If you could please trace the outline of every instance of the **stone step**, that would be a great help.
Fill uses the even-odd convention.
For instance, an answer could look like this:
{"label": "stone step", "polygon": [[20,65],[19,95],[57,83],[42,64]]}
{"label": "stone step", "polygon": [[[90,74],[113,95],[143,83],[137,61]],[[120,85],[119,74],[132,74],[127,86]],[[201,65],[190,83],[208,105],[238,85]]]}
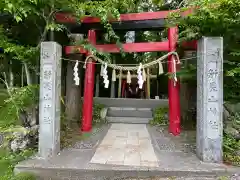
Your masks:
{"label": "stone step", "polygon": [[106,107],[124,107],[129,106],[127,107],[144,108],[149,108],[153,109],[159,107],[168,107],[168,99],[157,99],[159,100],[153,99],[137,99],[119,98],[94,98],[94,102],[100,104],[104,105]]}
{"label": "stone step", "polygon": [[[150,170],[146,169],[136,170],[121,170],[116,167],[110,170],[106,168],[104,169],[80,169],[74,168],[70,169],[62,168],[36,168],[33,167],[29,168],[17,168],[17,172],[29,172],[34,174],[37,176],[37,180],[124,180],[174,180],[217,180],[226,179],[226,178],[230,180],[232,176],[227,173],[220,172],[218,175],[217,172],[211,172],[211,170],[207,171],[189,171],[165,170],[159,171],[161,170]],[[232,180],[239,180],[235,178]],[[15,171],[16,172],[16,168]]]}
{"label": "stone step", "polygon": [[152,112],[151,108],[142,108],[126,107],[111,107],[109,108],[108,109],[107,116],[110,117],[133,117],[148,118],[152,118]]}
{"label": "stone step", "polygon": [[111,117],[107,116],[106,119],[109,123],[119,123],[134,124],[148,124],[151,119],[152,121],[152,118],[147,118],[131,117]]}

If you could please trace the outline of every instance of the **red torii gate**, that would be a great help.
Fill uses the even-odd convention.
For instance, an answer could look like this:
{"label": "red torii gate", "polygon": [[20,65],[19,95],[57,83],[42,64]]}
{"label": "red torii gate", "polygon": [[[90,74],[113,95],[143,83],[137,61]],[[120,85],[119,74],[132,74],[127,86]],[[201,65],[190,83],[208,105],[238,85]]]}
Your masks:
{"label": "red torii gate", "polygon": [[[92,127],[92,112],[93,102],[94,80],[95,62],[88,62],[86,68],[84,86],[84,100],[82,122],[82,131],[86,132],[91,131]],[[123,50],[126,52],[145,52],[164,51],[169,52],[176,51],[178,36],[178,27],[170,27],[168,30],[168,40],[162,42],[130,43],[123,44]],[[159,27],[165,27],[165,20],[171,12],[180,12],[182,16],[187,15],[193,11],[190,9],[181,13],[180,10],[163,11],[155,12],[132,13],[128,14],[121,14],[119,20],[114,19],[110,19],[110,22],[114,23],[117,22],[133,22],[137,21],[138,23],[144,21],[153,21],[147,26],[152,26],[151,29],[157,22]],[[174,85],[174,80],[169,78],[168,83],[169,105],[169,132],[175,135],[180,135],[180,99],[179,94],[180,90],[180,86],[179,79],[176,85]],[[120,48],[116,44],[112,44],[96,45],[96,32],[97,26],[93,26],[88,29],[88,38],[90,43],[99,51],[107,52],[112,53],[120,53]],[[57,13],[55,16],[57,22],[64,23],[76,23],[76,19],[65,13]],[[90,26],[94,24],[100,24],[101,20],[95,17],[87,17],[80,19],[81,23],[87,25],[85,26]],[[80,53],[88,53],[83,47],[67,46],[65,49],[66,55],[77,51]],[[174,60],[173,55],[168,56],[168,72],[174,72],[173,62]],[[192,42],[186,42],[182,44],[185,47],[193,49],[196,49],[197,44],[195,40]],[[137,26],[133,26],[132,29],[138,28]]]}

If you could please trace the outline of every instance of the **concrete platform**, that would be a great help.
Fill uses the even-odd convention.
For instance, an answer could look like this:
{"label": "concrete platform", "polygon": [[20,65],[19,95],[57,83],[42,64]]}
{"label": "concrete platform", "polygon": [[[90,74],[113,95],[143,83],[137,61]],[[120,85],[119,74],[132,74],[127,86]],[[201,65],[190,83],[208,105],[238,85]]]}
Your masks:
{"label": "concrete platform", "polygon": [[[177,177],[177,179],[216,179],[220,176],[229,176],[240,172],[240,169],[231,167],[221,164],[209,164],[201,162],[195,155],[194,140],[193,132],[185,132],[179,137],[174,137],[168,134],[164,128],[138,124],[133,124],[129,125],[123,124],[116,124],[112,125],[106,125],[100,128],[94,130],[91,137],[84,141],[78,142],[71,147],[62,151],[59,155],[48,160],[47,161],[36,157],[20,163],[16,167],[16,172],[23,171],[33,172],[37,174],[41,180],[104,180],[110,180],[126,178],[130,180],[141,179],[154,180],[170,177]],[[143,143],[140,141],[146,141]]]}

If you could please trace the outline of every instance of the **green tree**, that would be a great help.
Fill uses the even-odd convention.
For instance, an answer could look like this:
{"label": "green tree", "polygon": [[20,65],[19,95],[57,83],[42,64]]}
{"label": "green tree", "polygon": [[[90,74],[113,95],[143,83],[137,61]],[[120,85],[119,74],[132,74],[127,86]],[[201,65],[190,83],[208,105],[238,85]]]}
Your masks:
{"label": "green tree", "polygon": [[204,36],[219,36],[224,37],[224,96],[225,100],[239,100],[240,94],[239,88],[240,76],[240,69],[239,67],[240,63],[239,59],[240,53],[240,43],[239,45],[240,35],[239,31],[240,23],[240,1],[236,0],[202,0],[198,1],[192,0],[194,1],[185,1],[185,7],[181,9],[186,11],[186,8],[194,8],[193,12],[188,16],[184,18],[180,18],[177,14],[172,20],[179,25],[180,29],[180,41],[187,40],[198,39]]}

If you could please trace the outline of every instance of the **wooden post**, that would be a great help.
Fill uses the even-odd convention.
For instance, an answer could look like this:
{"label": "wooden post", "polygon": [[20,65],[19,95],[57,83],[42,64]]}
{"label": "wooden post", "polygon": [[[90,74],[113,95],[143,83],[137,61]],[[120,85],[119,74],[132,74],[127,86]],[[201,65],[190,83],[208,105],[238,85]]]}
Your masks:
{"label": "wooden post", "polygon": [[150,71],[148,67],[147,69],[147,89],[148,95],[147,93],[147,97],[149,100],[151,96],[149,95],[151,95],[150,92]]}
{"label": "wooden post", "polygon": [[100,79],[99,74],[97,74],[96,79],[96,84],[95,93],[95,97],[99,97],[99,83]]}
{"label": "wooden post", "polygon": [[119,80],[118,93],[118,98],[122,97],[121,96],[121,92],[122,80],[122,70],[120,70],[119,75]]}
{"label": "wooden post", "polygon": [[[110,96],[111,98],[115,98],[115,81],[112,81],[111,79],[111,92]],[[113,60],[114,65],[116,62],[116,60]],[[114,71],[113,68],[112,70]]]}

